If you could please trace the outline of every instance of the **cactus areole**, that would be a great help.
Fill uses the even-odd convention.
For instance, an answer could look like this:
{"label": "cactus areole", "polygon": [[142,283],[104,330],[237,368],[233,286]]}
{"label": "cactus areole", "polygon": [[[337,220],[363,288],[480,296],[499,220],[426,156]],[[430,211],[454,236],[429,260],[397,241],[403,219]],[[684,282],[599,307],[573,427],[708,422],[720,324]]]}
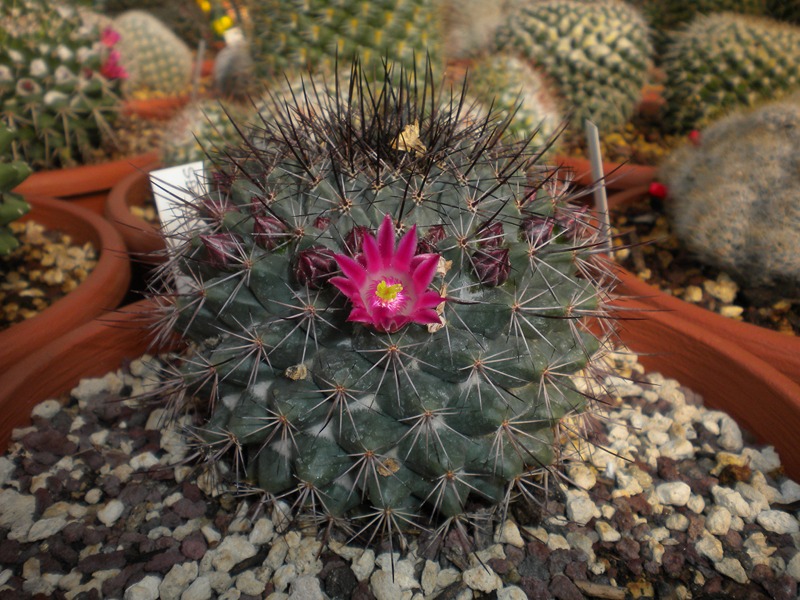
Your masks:
{"label": "cactus areole", "polygon": [[[521,495],[530,497],[544,470],[558,460],[562,419],[585,411],[590,394],[571,375],[589,365],[600,344],[584,325],[585,318],[602,315],[608,277],[596,257],[591,227],[571,205],[564,184],[538,163],[537,143],[505,141],[508,116],[468,106],[467,94],[434,85],[430,78],[389,71],[378,85],[356,67],[332,80],[312,80],[290,98],[276,98],[274,110],[236,146],[213,158],[227,183],[196,199],[193,221],[176,230],[178,249],[163,273],[164,332],[177,330],[193,343],[191,354],[176,357],[171,405],[177,417],[192,412],[191,442],[210,470],[266,497],[292,499],[295,511],[386,534],[423,526],[439,515],[450,521],[480,506],[500,506]],[[170,287],[174,271],[184,274],[180,291]]]}

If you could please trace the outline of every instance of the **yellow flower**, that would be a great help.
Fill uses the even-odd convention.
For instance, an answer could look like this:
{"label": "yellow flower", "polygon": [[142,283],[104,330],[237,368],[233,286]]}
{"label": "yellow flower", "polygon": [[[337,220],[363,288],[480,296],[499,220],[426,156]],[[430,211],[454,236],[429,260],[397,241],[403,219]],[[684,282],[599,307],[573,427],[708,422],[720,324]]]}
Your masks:
{"label": "yellow flower", "polygon": [[210,13],[211,9],[211,3],[207,0],[197,0],[197,2],[201,9],[204,13]]}
{"label": "yellow flower", "polygon": [[219,35],[221,35],[228,29],[233,25],[233,21],[228,15],[224,15],[213,22],[212,25],[215,31]]}

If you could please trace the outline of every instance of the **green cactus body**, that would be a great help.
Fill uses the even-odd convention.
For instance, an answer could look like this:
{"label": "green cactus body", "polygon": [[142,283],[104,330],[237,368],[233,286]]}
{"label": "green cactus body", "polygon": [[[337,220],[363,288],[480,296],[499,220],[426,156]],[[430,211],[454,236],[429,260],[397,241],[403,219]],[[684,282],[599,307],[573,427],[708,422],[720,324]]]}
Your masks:
{"label": "green cactus body", "polygon": [[557,131],[563,124],[565,118],[547,82],[529,63],[512,55],[494,54],[474,61],[469,67],[468,75],[470,93],[479,101],[488,106],[492,105],[499,113],[513,116],[508,128],[509,134],[519,138],[530,138],[535,132],[534,147],[539,148],[552,141]]}
{"label": "green cactus body", "polygon": [[117,83],[101,75],[106,52],[100,42],[100,32],[84,23],[77,11],[67,7],[56,7],[42,0],[21,0],[0,6],[0,122],[16,131],[16,138],[2,156],[27,162],[35,169],[43,169],[74,166],[93,159],[103,145],[113,138],[112,124],[118,109]]}
{"label": "green cactus body", "polygon": [[498,44],[505,52],[519,54],[532,62],[554,81],[567,106],[574,107],[572,122],[575,128],[582,128],[585,119],[592,119],[604,132],[622,127],[632,116],[648,74],[652,51],[646,22],[637,10],[623,2],[609,1],[547,0],[526,3],[510,15],[506,25],[498,31]]}
{"label": "green cactus body", "polygon": [[347,64],[357,55],[368,70],[375,67],[378,79],[383,75],[382,61],[388,58],[409,67],[417,65],[421,77],[426,64],[426,55],[430,55],[434,66],[439,67],[441,44],[436,3],[432,0],[377,0],[370,2],[358,0],[250,0],[249,13],[252,20],[251,48],[257,65],[265,75],[274,76],[291,69],[332,70],[337,57],[342,64]]}
{"label": "green cactus body", "polygon": [[177,165],[206,159],[207,155],[221,152],[229,145],[241,139],[234,122],[242,126],[251,120],[247,108],[233,103],[223,103],[216,100],[200,100],[189,105],[173,118],[165,130],[160,147],[161,162],[167,166]]}
{"label": "green cactus body", "polygon": [[[280,496],[298,490],[298,504],[329,517],[365,517],[401,531],[430,511],[452,518],[465,512],[470,496],[496,505],[523,480],[557,459],[555,433],[562,418],[583,412],[588,401],[568,376],[587,365],[599,342],[580,325],[580,318],[597,313],[607,278],[594,269],[593,240],[581,235],[580,216],[554,181],[529,188],[536,155],[502,142],[495,117],[472,118],[459,99],[431,99],[431,87],[396,86],[397,77],[371,88],[357,71],[352,85],[329,91],[323,111],[289,104],[282,117],[264,120],[264,129],[254,134],[249,156],[235,161],[239,176],[196,204],[202,225],[180,239],[184,246],[164,271],[188,274],[192,289],[174,301],[165,299],[165,324],[197,342],[196,353],[183,364],[180,383],[206,402],[208,421],[193,434],[210,458],[222,443],[238,458],[240,483]],[[352,268],[375,276],[376,247],[386,274],[364,286],[366,301],[345,284]]]}
{"label": "green cactus body", "polygon": [[[20,195],[11,191],[29,176],[32,171],[27,164],[21,161],[8,162],[0,162],[0,256],[8,254],[19,246],[19,242],[7,226],[28,212],[31,208]],[[0,156],[6,155],[10,149],[11,144],[16,134],[6,127],[0,126]]]}
{"label": "green cactus body", "polygon": [[779,297],[791,298],[800,293],[800,175],[797,150],[800,139],[800,96],[796,95],[791,99],[764,105],[754,110],[740,110],[721,119],[702,132],[699,146],[688,146],[677,151],[664,163],[661,174],[670,192],[670,220],[674,232],[684,245],[703,261],[725,271],[745,288],[771,290]]}
{"label": "green cactus body", "polygon": [[200,41],[204,40],[209,44],[212,40],[212,30],[210,20],[204,13],[196,0],[176,0],[168,2],[161,0],[93,0],[94,9],[106,15],[115,16],[126,11],[135,9],[145,11],[153,15],[191,47],[196,47]]}
{"label": "green cactus body", "polygon": [[151,97],[180,95],[188,92],[191,84],[193,59],[189,47],[157,18],[148,12],[137,10],[130,10],[116,17],[113,21],[113,28],[120,33],[119,49],[121,63],[129,75],[123,85],[123,93],[129,97]]}
{"label": "green cactus body", "polygon": [[679,28],[680,26],[693,20],[696,16],[701,15],[724,12],[733,12],[752,15],[766,15],[768,11],[768,0],[696,0],[689,2],[682,0],[634,0],[632,4],[641,8],[647,17],[654,32],[660,35]]}
{"label": "green cactus body", "polygon": [[768,19],[724,13],[698,17],[684,30],[674,34],[665,54],[663,64],[667,77],[665,89],[668,110],[665,120],[666,126],[677,133],[705,126],[726,111],[739,106],[751,106],[763,99],[774,98],[800,86],[800,28]]}

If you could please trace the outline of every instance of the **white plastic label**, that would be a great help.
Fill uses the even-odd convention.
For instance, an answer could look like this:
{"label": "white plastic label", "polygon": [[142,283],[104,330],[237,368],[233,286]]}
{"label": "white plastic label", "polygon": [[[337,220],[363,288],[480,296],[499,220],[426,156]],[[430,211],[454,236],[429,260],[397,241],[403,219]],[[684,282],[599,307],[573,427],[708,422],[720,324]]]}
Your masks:
{"label": "white plastic label", "polygon": [[170,250],[180,244],[184,234],[193,230],[199,222],[194,218],[194,207],[196,197],[206,194],[206,182],[203,161],[196,162],[155,170],[150,173],[150,181],[157,209],[163,232]]}

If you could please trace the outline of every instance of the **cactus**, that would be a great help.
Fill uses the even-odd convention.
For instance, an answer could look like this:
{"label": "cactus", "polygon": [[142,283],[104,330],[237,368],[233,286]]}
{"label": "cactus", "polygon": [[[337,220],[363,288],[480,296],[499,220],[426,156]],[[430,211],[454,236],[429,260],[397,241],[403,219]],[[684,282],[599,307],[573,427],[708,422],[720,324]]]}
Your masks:
{"label": "cactus", "polygon": [[726,111],[739,106],[752,106],[761,100],[778,96],[800,86],[800,27],[768,19],[724,13],[698,17],[685,29],[674,34],[665,53],[663,64],[667,77],[665,89],[668,110],[665,119],[666,125],[674,132],[684,132],[705,126]]}
{"label": "cactus", "polygon": [[[31,172],[30,166],[21,161],[8,162],[0,162],[0,256],[6,255],[18,247],[19,242],[7,226],[12,222],[30,211],[30,207],[20,195],[11,191],[23,181]],[[0,156],[6,155],[15,136],[9,128],[0,126]]]}
{"label": "cactus", "polygon": [[168,2],[161,0],[93,0],[93,6],[96,11],[112,16],[116,16],[129,10],[142,10],[152,15],[160,21],[192,48],[196,47],[201,40],[205,40],[209,45],[212,40],[212,30],[210,20],[195,0],[175,0]]}
{"label": "cactus", "polygon": [[192,68],[193,60],[191,52],[187,45],[154,16],[144,11],[132,10],[121,14],[113,20],[113,28],[120,33],[119,50],[121,63],[129,75],[123,86],[123,93],[128,97],[150,97],[183,95],[189,91],[193,73]]}
{"label": "cactus", "polygon": [[114,137],[112,125],[119,108],[118,78],[125,75],[115,62],[117,54],[109,48],[114,42],[101,42],[101,33],[85,23],[76,10],[68,7],[56,7],[44,0],[21,0],[0,5],[0,122],[17,132],[15,138],[2,156],[25,161],[34,169],[43,169],[74,166],[95,159]]}
{"label": "cactus", "polygon": [[768,15],[767,0],[696,0],[689,2],[682,0],[636,0],[631,3],[641,8],[655,33],[660,36],[678,28],[694,19],[698,15],[726,12],[733,12],[752,15]]}
{"label": "cactus", "polygon": [[788,100],[770,103],[755,109],[737,111],[718,121],[701,133],[699,147],[690,145],[675,152],[663,165],[661,176],[670,191],[670,221],[675,234],[683,244],[703,261],[725,271],[745,288],[764,291],[785,298],[797,297],[800,290],[800,164],[796,150],[800,142],[800,94]]}
{"label": "cactus", "polygon": [[767,0],[768,8],[768,14],[773,18],[791,22],[796,24],[800,24],[800,5],[792,0]]}
{"label": "cactus", "polygon": [[[559,184],[538,167],[524,143],[506,145],[493,117],[472,118],[461,96],[434,98],[432,83],[388,72],[383,82],[372,84],[357,67],[346,82],[308,83],[324,110],[309,110],[311,92],[275,104],[278,114],[239,149],[250,153],[228,164],[235,177],[195,202],[194,226],[175,237],[181,244],[173,260],[164,267],[163,334],[177,330],[195,343],[193,354],[174,367],[173,414],[180,415],[197,399],[205,417],[189,434],[197,450],[219,474],[221,456],[242,487],[280,498],[295,491],[296,506],[324,518],[358,519],[388,533],[406,529],[432,512],[451,524],[467,511],[469,498],[495,505],[521,493],[558,457],[558,426],[564,416],[581,413],[589,401],[568,375],[586,366],[599,341],[583,328],[581,318],[599,313],[607,281],[595,259],[593,236]],[[177,295],[171,285],[177,269],[188,287]],[[536,187],[528,186],[537,173],[544,178]]]}
{"label": "cactus", "polygon": [[251,120],[247,107],[232,103],[222,103],[216,100],[198,100],[187,106],[170,121],[165,130],[160,146],[161,162],[167,167],[206,159],[211,154],[223,153],[227,146],[240,140],[240,135],[234,123],[242,125]]}
{"label": "cactus", "polygon": [[525,3],[510,14],[507,22],[497,33],[498,46],[506,52],[523,56],[532,62],[554,81],[567,106],[575,107],[571,123],[577,129],[583,128],[584,119],[591,119],[604,131],[621,128],[633,114],[650,67],[652,51],[646,22],[638,10],[620,1],[547,0]]}
{"label": "cactus", "polygon": [[433,67],[438,67],[441,60],[441,37],[436,0],[376,0],[372,2],[316,0],[250,0],[248,10],[252,23],[251,50],[262,75],[274,77],[285,71],[297,69],[333,71],[337,57],[341,64],[346,64],[357,55],[369,72],[374,68],[379,79],[383,72],[382,63],[387,57],[408,67],[416,66],[421,74],[426,65],[426,55],[430,55]]}
{"label": "cactus", "polygon": [[528,62],[511,55],[493,54],[474,61],[469,65],[467,74],[469,91],[477,100],[487,106],[492,106],[505,115],[513,116],[508,128],[508,134],[520,138],[530,138],[535,133],[532,142],[534,148],[540,149],[553,142],[556,133],[563,124],[565,118],[557,101],[543,77]]}

